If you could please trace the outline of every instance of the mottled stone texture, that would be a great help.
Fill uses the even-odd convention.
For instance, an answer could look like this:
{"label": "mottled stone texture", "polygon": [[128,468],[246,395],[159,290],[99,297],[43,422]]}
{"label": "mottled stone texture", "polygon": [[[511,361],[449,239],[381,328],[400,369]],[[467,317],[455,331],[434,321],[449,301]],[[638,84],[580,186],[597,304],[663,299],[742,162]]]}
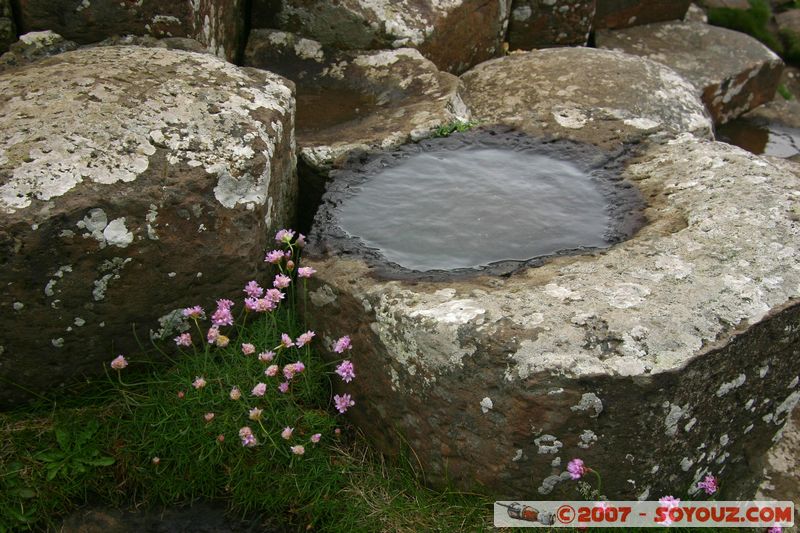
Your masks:
{"label": "mottled stone texture", "polygon": [[28,64],[43,58],[77,49],[77,43],[66,40],[61,36],[51,31],[42,31],[24,34],[20,36],[19,40],[11,44],[8,52],[0,56],[0,72],[13,68]]}
{"label": "mottled stone texture", "polygon": [[683,19],[693,0],[597,0],[597,7],[594,22],[595,29],[606,29],[623,28],[657,22]]}
{"label": "mottled stone texture", "polygon": [[357,402],[348,415],[382,452],[396,453],[407,441],[431,483],[486,491],[499,498],[529,496],[559,498],[576,494],[564,468],[571,458],[580,457],[603,475],[603,493],[614,499],[644,499],[696,490],[696,482],[709,472],[721,477],[721,499],[748,499],[759,484],[764,455],[800,397],[800,254],[800,233],[795,212],[800,180],[782,161],[774,163],[725,144],[699,140],[686,133],[673,141],[647,149],[621,173],[646,196],[648,224],[633,238],[601,253],[559,258],[500,279],[488,276],[407,282],[376,278],[360,258],[320,254],[307,263],[317,269],[310,304],[317,334],[331,339],[348,332],[355,346],[346,356],[355,362],[358,379],[347,386]]}
{"label": "mottled stone texture", "polygon": [[707,137],[711,137],[711,124],[692,86],[671,70],[658,63],[622,53],[586,48],[561,48],[515,54],[485,63],[462,75],[464,101],[475,119],[486,124],[505,124],[537,136],[567,138],[618,150],[623,144],[653,137],[673,136],[686,131]]}
{"label": "mottled stone texture", "polygon": [[326,170],[339,157],[355,149],[385,149],[429,136],[436,127],[457,120],[468,120],[467,111],[459,96],[460,82],[456,76],[438,70],[434,64],[412,48],[379,51],[347,52],[324,50],[320,43],[291,34],[272,30],[253,30],[245,54],[245,65],[270,70],[291,79],[297,86],[297,139],[303,161],[316,170]]}
{"label": "mottled stone texture", "polygon": [[715,122],[721,124],[771,100],[777,88],[783,67],[781,59],[764,45],[746,34],[700,23],[685,22],[661,23],[614,31],[601,31],[596,34],[597,47],[616,50],[649,58],[669,66],[684,77],[695,86]]}
{"label": "mottled stone texture", "polygon": [[252,11],[253,28],[277,28],[295,33],[318,41],[327,47],[358,50],[410,47],[416,48],[442,70],[459,73],[500,53],[507,28],[511,0],[455,0],[443,2],[436,0],[405,0],[388,3],[369,0],[343,0],[336,2],[317,0],[254,0]]}
{"label": "mottled stone texture", "polygon": [[574,45],[582,46],[587,44],[592,27],[596,4],[596,0],[559,0],[554,2],[546,0],[513,0],[507,39],[511,50],[521,49],[525,50]]}
{"label": "mottled stone texture", "polygon": [[[4,319],[0,325],[0,375],[3,381],[17,383],[30,390],[46,391],[84,375],[102,373],[102,365],[118,353],[139,352],[133,334],[146,343],[150,332],[171,333],[158,318],[188,304],[209,304],[212,298],[240,293],[242,284],[253,277],[272,230],[292,221],[296,189],[293,125],[294,107],[290,82],[271,73],[242,70],[211,55],[127,46],[93,48],[64,53],[0,74],[0,280],[0,305]],[[7,385],[0,390],[0,406],[26,400],[24,392]]]}
{"label": "mottled stone texture", "polygon": [[245,19],[244,0],[206,0],[171,2],[164,2],[157,0],[90,0],[18,0],[21,32],[52,30],[70,40],[83,44],[98,42],[115,35],[151,35],[155,37],[191,37],[201,42],[215,55],[234,61],[243,44]]}
{"label": "mottled stone texture", "polygon": [[10,0],[0,0],[0,54],[1,54],[7,51],[10,44],[16,41],[16,28],[13,19]]}

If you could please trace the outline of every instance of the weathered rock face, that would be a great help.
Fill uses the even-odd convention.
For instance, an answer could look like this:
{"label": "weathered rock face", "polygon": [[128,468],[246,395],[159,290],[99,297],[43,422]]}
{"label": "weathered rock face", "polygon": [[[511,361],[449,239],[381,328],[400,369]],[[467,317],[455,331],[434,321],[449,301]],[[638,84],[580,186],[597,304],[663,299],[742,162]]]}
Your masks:
{"label": "weathered rock face", "polygon": [[757,154],[800,160],[800,104],[795,100],[788,101],[780,97],[753,110],[739,118],[716,129],[716,136],[718,140],[730,143],[739,146]]}
{"label": "weathered rock face", "polygon": [[730,30],[698,23],[678,22],[674,23],[662,23],[614,31],[601,31],[596,34],[597,47],[616,50],[649,58],[671,67],[695,86],[715,122],[721,124],[746,112],[772,99],[778,84],[783,66],[781,59],[765,46],[750,36]]}
{"label": "weathered rock face", "polygon": [[366,0],[344,0],[337,2],[324,2],[309,0],[254,0],[252,11],[253,28],[279,28],[318,41],[327,47],[356,50],[415,47],[442,70],[458,73],[500,54],[508,23],[510,0],[456,0],[443,2],[436,0],[405,0],[391,4]]}
{"label": "weathered rock face", "polygon": [[151,35],[155,37],[191,37],[201,42],[215,55],[234,61],[243,41],[245,17],[243,0],[200,0],[189,2],[163,2],[156,0],[141,0],[137,2],[113,0],[19,0],[19,18],[22,32],[52,30],[80,44],[95,43],[118,34]]}
{"label": "weathered rock face", "polygon": [[43,31],[41,32],[33,32],[21,35],[19,40],[11,44],[9,51],[0,57],[0,72],[12,68],[28,64],[46,57],[77,49],[78,45],[71,41],[67,41],[61,36],[51,31]]}
{"label": "weathered rock face", "polygon": [[293,80],[297,85],[297,139],[303,160],[314,169],[326,170],[337,158],[355,149],[384,149],[429,136],[434,128],[458,119],[467,120],[467,112],[459,96],[460,81],[457,77],[440,71],[417,50],[410,48],[369,52],[333,52],[323,49],[320,43],[283,32],[268,30],[253,30],[245,54],[245,65],[270,70]]}
{"label": "weathered rock face", "polygon": [[[759,488],[756,497],[760,500],[786,500],[796,502],[800,501],[800,479],[796,474],[800,469],[800,456],[798,452],[800,448],[800,408],[795,408],[791,416],[780,433],[780,437],[767,455],[764,467],[764,480]],[[800,510],[795,506],[795,523],[800,519]]]}
{"label": "weathered rock face", "polygon": [[[47,390],[84,374],[97,374],[111,355],[136,350],[131,323],[141,340],[165,324],[157,320],[175,309],[235,292],[253,275],[271,230],[292,221],[296,188],[293,125],[294,107],[290,82],[270,73],[242,70],[211,55],[129,46],[92,48],[69,52],[0,75],[0,283],[4,287],[0,299],[4,319],[0,328],[0,375],[31,390]],[[14,403],[26,397],[9,385],[0,392],[0,404]]]}
{"label": "weathered rock face", "polygon": [[487,276],[408,282],[375,278],[361,258],[319,255],[309,263],[318,271],[310,299],[317,332],[331,338],[350,331],[355,347],[346,357],[354,361],[360,379],[348,385],[356,401],[351,417],[382,451],[392,453],[402,447],[394,429],[412,446],[430,481],[486,490],[499,498],[531,494],[561,498],[569,485],[566,462],[579,456],[603,475],[604,493],[616,499],[654,498],[676,492],[696,492],[696,482],[709,472],[722,478],[722,500],[753,496],[761,476],[759,463],[799,398],[798,379],[800,372],[800,231],[796,210],[800,178],[788,168],[724,144],[699,140],[688,134],[661,146],[651,147],[622,173],[646,196],[648,224],[636,236],[602,253],[561,258],[502,278]]}
{"label": "weathered rock face", "polygon": [[507,37],[510,50],[544,48],[574,45],[583,46],[587,44],[592,27],[597,0],[562,0],[553,2],[541,0],[515,0],[512,4],[512,8]]}
{"label": "weathered rock face", "polygon": [[13,19],[11,8],[10,0],[0,0],[0,55],[7,51],[10,44],[16,41],[16,28]]}
{"label": "weathered rock face", "polygon": [[622,53],[584,48],[560,48],[512,55],[482,64],[461,76],[465,87],[464,100],[475,119],[486,124],[496,123],[509,125],[533,135],[573,139],[609,148],[618,148],[624,143],[651,137],[672,136],[686,131],[710,138],[712,126],[692,86],[673,71],[657,63]]}
{"label": "weathered rock face", "polygon": [[597,0],[597,8],[594,23],[595,29],[606,29],[623,28],[657,22],[683,19],[692,1],[688,0]]}

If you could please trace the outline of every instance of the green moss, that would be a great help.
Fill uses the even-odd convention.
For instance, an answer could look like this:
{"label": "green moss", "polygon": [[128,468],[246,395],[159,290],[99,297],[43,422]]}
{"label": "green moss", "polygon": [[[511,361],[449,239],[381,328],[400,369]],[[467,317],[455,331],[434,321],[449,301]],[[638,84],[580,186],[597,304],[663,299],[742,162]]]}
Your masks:
{"label": "green moss", "polygon": [[472,121],[454,121],[447,124],[442,125],[435,129],[432,136],[436,138],[443,137],[447,137],[456,132],[461,132],[468,131],[474,127],[479,123]]}
{"label": "green moss", "polygon": [[769,0],[749,0],[751,8],[746,10],[723,8],[713,8],[708,10],[708,19],[710,24],[728,28],[748,34],[760,41],[780,55],[784,54],[783,44],[774,34],[769,31],[768,26],[772,15]]}

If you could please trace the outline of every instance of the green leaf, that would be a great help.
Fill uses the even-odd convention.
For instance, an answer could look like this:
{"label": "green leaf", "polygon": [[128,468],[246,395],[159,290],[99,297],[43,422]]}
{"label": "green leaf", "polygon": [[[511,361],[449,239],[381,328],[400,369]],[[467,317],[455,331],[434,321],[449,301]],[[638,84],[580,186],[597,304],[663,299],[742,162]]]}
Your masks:
{"label": "green leaf", "polygon": [[36,492],[33,490],[29,488],[20,488],[15,491],[15,492],[18,497],[28,499],[37,497],[36,496]]}
{"label": "green leaf", "polygon": [[71,443],[70,434],[62,428],[56,428],[54,431],[56,439],[59,445],[62,450],[69,450]]}
{"label": "green leaf", "polygon": [[52,464],[48,466],[48,471],[47,478],[45,478],[49,481],[52,481],[57,475],[62,468],[64,464]]}
{"label": "green leaf", "polygon": [[66,455],[62,451],[56,450],[46,450],[36,454],[36,458],[49,463],[57,462],[65,460]]}
{"label": "green leaf", "polygon": [[109,466],[115,464],[115,458],[107,456],[103,456],[96,458],[90,458],[92,459],[86,458],[80,459],[82,463],[92,466]]}

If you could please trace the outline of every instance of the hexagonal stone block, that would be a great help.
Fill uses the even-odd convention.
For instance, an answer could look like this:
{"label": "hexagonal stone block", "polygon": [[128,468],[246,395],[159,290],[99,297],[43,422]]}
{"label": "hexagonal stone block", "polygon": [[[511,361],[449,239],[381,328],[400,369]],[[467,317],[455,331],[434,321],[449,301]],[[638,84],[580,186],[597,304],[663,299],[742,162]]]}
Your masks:
{"label": "hexagonal stone block", "polygon": [[[241,69],[211,55],[132,46],[112,46],[70,51],[0,74],[0,247],[2,259],[0,305],[4,318],[0,327],[0,374],[5,382],[16,382],[29,391],[47,391],[82,376],[103,373],[102,364],[118,353],[140,352],[133,334],[145,341],[151,332],[166,334],[178,308],[237,293],[255,273],[272,230],[293,221],[296,186],[291,83],[273,74]],[[23,401],[27,395],[8,385],[0,391],[0,405]]]}
{"label": "hexagonal stone block", "polygon": [[[566,463],[577,456],[603,475],[603,494],[616,499],[652,499],[677,492],[697,493],[697,482],[710,473],[721,478],[721,499],[750,499],[762,478],[761,465],[774,437],[800,399],[800,265],[797,203],[800,177],[789,163],[762,159],[735,147],[682,135],[670,142],[650,146],[628,163],[619,176],[632,182],[647,200],[647,224],[628,240],[601,252],[559,257],[501,278],[484,271],[468,276],[437,272],[394,279],[370,267],[365,254],[341,255],[333,240],[314,242],[310,264],[317,270],[310,300],[317,334],[332,339],[348,331],[355,347],[345,355],[354,362],[358,379],[347,385],[356,403],[347,414],[382,452],[396,453],[406,444],[412,448],[430,482],[487,491],[499,498],[515,498],[522,494],[558,498],[572,493]],[[320,218],[312,236],[325,236],[331,228]],[[385,216],[374,219],[377,225],[392,224]],[[408,235],[411,242],[431,235]]]}
{"label": "hexagonal stone block", "polygon": [[387,3],[377,3],[370,0],[343,0],[335,2],[300,0],[253,0],[252,22],[253,28],[276,28],[295,33],[320,42],[325,46],[345,50],[360,50],[414,47],[441,69],[449,72],[460,73],[477,64],[500,54],[507,29],[510,3],[505,1],[461,0],[454,2],[442,2],[435,0],[404,0]]}
{"label": "hexagonal stone block", "polygon": [[437,127],[455,120],[467,120],[468,114],[458,94],[460,83],[457,77],[439,70],[415,48],[404,48],[393,50],[354,52],[340,52],[324,49],[320,43],[285,32],[270,30],[253,30],[245,54],[245,65],[269,70],[290,78],[297,86],[297,142],[304,162],[320,172],[327,169],[340,157],[354,150],[387,149],[409,141],[427,137]]}
{"label": "hexagonal stone block", "polygon": [[622,53],[585,48],[560,48],[524,53],[517,53],[482,64],[461,76],[465,87],[463,98],[474,118],[484,124],[504,124],[534,135],[578,140],[616,149],[625,143],[652,137],[668,137],[685,131],[710,138],[712,125],[692,86],[670,69],[658,63]]}
{"label": "hexagonal stone block", "polygon": [[117,0],[19,0],[20,33],[50,30],[80,44],[94,43],[116,35],[151,35],[155,37],[191,37],[201,42],[215,55],[233,61],[243,43],[244,35],[245,13],[243,0],[203,0],[167,3],[156,0],[123,1]]}
{"label": "hexagonal stone block", "polygon": [[608,29],[623,28],[665,21],[683,19],[692,1],[688,0],[597,0],[597,8],[594,23],[594,29]]}
{"label": "hexagonal stone block", "polygon": [[525,50],[574,45],[583,46],[587,44],[592,28],[596,5],[596,0],[558,0],[554,2],[547,0],[515,0],[512,5],[507,38],[510,50],[521,49]]}
{"label": "hexagonal stone block", "polygon": [[669,66],[694,85],[716,123],[723,123],[744,113],[772,99],[778,85],[783,65],[781,59],[764,45],[748,35],[730,30],[694,22],[670,22],[637,27],[614,31],[598,31],[596,37],[596,44],[601,48],[617,50],[651,59]]}

